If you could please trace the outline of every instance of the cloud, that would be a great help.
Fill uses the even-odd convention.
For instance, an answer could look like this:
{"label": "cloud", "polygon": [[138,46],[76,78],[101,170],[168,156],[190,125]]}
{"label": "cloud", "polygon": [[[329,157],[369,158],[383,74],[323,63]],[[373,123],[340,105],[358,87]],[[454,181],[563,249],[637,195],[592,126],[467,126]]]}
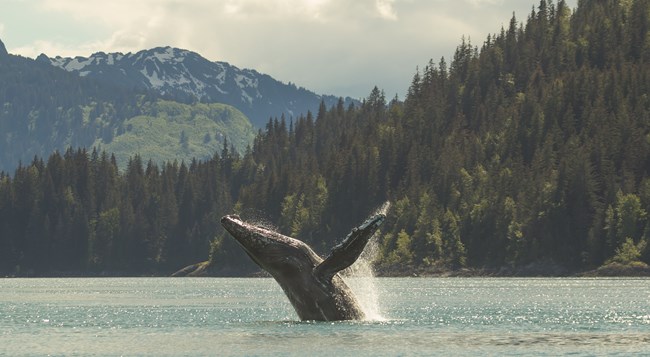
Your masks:
{"label": "cloud", "polygon": [[376,6],[378,11],[382,18],[389,20],[397,20],[398,18],[396,13],[393,8],[392,4],[395,0],[377,0],[376,2]]}
{"label": "cloud", "polygon": [[464,0],[468,3],[476,7],[491,6],[503,5],[504,1],[505,0]]}
{"label": "cloud", "polygon": [[79,44],[66,44],[61,42],[44,40],[37,40],[27,44],[16,47],[12,47],[9,51],[10,53],[17,54],[28,57],[34,58],[43,53],[47,54],[49,56],[56,56],[73,57],[79,55],[97,52],[95,48],[100,48],[101,44],[94,43],[78,45]]}
{"label": "cloud", "polygon": [[[91,2],[84,0],[42,0],[41,9],[71,17],[81,25],[105,26],[111,34],[107,37],[78,46],[73,54],[74,47],[58,42],[40,41],[19,49],[23,53],[72,56],[104,51],[132,52],[156,46],[169,45],[193,50],[213,60],[226,60],[238,66],[258,69],[286,81],[291,81],[318,91],[333,92],[353,86],[342,81],[357,82],[356,74],[369,71],[368,69],[400,62],[397,58],[389,59],[402,51],[393,47],[399,42],[398,19],[394,0],[364,0],[351,2],[346,0],[289,0],[279,1],[257,0],[196,0],[176,1],[172,0],[152,1],[113,0],[109,2]],[[358,84],[370,91],[372,84]],[[415,64],[407,66],[410,73],[415,70]],[[340,93],[344,95],[359,95],[360,91],[356,93]],[[390,29],[384,26],[388,19],[391,24]],[[368,62],[367,55],[375,56]]]}
{"label": "cloud", "polygon": [[[28,2],[49,16],[62,18],[59,23],[74,28],[64,36],[54,37],[41,32],[36,39],[10,51],[33,57],[43,52],[49,55],[86,56],[94,52],[133,52],[151,47],[168,45],[195,51],[211,60],[229,62],[239,67],[256,69],[286,82],[290,81],[320,93],[330,93],[339,95],[366,96],[375,85],[386,90],[388,96],[398,93],[403,96],[417,67],[444,56],[449,60],[462,36],[470,37],[475,45],[480,45],[488,34],[498,32],[503,24],[507,25],[513,10],[523,19],[536,0],[525,1],[517,0],[207,0],[122,0],[100,1],[76,0],[34,0]],[[101,35],[81,40],[66,35],[88,33],[91,28]]]}

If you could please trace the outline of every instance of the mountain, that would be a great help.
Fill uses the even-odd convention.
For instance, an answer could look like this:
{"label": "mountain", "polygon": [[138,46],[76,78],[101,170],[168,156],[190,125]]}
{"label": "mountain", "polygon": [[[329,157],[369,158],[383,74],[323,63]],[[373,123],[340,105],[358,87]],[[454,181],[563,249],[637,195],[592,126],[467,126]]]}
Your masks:
{"label": "mountain", "polygon": [[119,165],[123,168],[128,157],[139,153],[143,159],[176,160],[206,159],[212,157],[216,149],[221,150],[226,139],[240,152],[244,152],[253,138],[255,132],[247,117],[234,107],[220,104],[204,104],[196,102],[187,104],[162,100],[159,94],[144,89],[130,88],[80,76],[42,62],[6,53],[4,45],[0,43],[0,171],[13,171],[20,163],[27,164],[36,156],[46,157],[55,151],[64,152],[70,147],[85,147],[100,146],[105,149],[114,151],[120,160]]}
{"label": "mountain", "polygon": [[[192,51],[169,47],[158,47],[128,54],[99,52],[87,57],[64,58],[60,57],[51,58],[42,53],[36,61],[47,63],[78,75],[125,88],[135,88],[155,90],[161,94],[188,100],[193,97],[204,102],[217,102],[232,105],[244,113],[254,125],[261,128],[267,123],[270,117],[279,117],[283,114],[288,117],[297,117],[310,111],[315,112],[323,100],[328,108],[337,104],[339,97],[328,95],[318,95],[304,88],[278,81],[269,76],[250,69],[241,69],[225,62],[213,62]],[[359,103],[351,98],[345,98],[346,104]]]}

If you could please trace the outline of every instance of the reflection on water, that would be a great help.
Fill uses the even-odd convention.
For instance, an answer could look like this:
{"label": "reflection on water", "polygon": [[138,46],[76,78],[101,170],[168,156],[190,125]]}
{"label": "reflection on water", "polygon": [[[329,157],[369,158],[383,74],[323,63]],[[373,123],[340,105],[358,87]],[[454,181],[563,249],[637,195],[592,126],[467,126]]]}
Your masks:
{"label": "reflection on water", "polygon": [[606,354],[645,355],[650,351],[650,279],[511,279],[417,278],[375,279],[380,310],[385,319],[381,321],[315,322],[300,322],[281,290],[273,279],[166,278],[94,279],[0,279],[0,355],[14,356],[37,355],[145,355],[168,356],[191,355],[451,355],[602,355]]}

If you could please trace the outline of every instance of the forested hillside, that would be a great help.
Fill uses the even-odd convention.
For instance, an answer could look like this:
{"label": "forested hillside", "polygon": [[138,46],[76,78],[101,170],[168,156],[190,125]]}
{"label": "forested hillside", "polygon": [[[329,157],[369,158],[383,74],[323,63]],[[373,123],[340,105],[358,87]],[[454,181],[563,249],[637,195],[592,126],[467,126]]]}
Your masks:
{"label": "forested hillside", "polygon": [[303,118],[287,129],[283,122],[273,124],[256,142],[252,160],[265,166],[264,174],[254,177],[254,184],[243,188],[239,199],[243,207],[253,207],[272,213],[284,231],[316,242],[326,242],[329,235],[339,236],[365,213],[385,199],[393,201],[393,209],[381,240],[382,254],[379,264],[385,268],[412,269],[431,267],[519,267],[541,262],[575,270],[599,266],[609,259],[626,261],[641,258],[649,263],[647,212],[650,208],[650,97],[650,2],[646,0],[628,1],[581,1],[574,14],[562,0],[556,4],[542,0],[522,26],[514,15],[508,28],[488,37],[479,49],[464,39],[450,61],[429,62],[413,79],[405,102],[387,102],[376,88],[358,111],[340,107],[321,111],[316,118]]}
{"label": "forested hillside", "polygon": [[450,60],[431,61],[414,75],[406,100],[387,100],[376,87],[358,109],[340,104],[293,120],[272,119],[255,140],[252,148],[238,156],[226,145],[220,154],[205,163],[153,165],[131,160],[125,173],[120,175],[107,155],[72,151],[63,156],[55,154],[46,162],[36,161],[0,179],[1,269],[68,270],[168,271],[207,258],[211,241],[210,259],[219,272],[241,273],[251,265],[218,225],[219,216],[235,211],[245,218],[260,218],[276,223],[281,232],[302,238],[322,254],[386,199],[394,203],[380,238],[381,253],[377,263],[384,272],[469,268],[514,270],[534,264],[551,265],[565,272],[585,270],[610,262],[650,261],[648,213],[650,206],[650,0],[581,1],[573,13],[564,2],[541,1],[522,23],[514,15],[509,25],[477,46],[463,39]]}

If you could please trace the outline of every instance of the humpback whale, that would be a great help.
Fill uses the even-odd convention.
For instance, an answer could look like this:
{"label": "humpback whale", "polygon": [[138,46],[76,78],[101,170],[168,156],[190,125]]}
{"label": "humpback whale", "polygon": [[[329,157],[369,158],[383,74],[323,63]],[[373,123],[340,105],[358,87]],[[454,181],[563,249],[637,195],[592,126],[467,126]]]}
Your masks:
{"label": "humpback whale", "polygon": [[259,266],[271,274],[282,288],[301,320],[333,321],[338,320],[354,320],[363,319],[365,315],[353,293],[338,273],[351,265],[358,259],[367,243],[385,219],[385,214],[380,213],[373,216],[351,231],[341,243],[335,246],[324,260],[302,241],[256,225],[245,222],[237,215],[224,216],[221,220],[221,224],[237,241],[252,260]]}

